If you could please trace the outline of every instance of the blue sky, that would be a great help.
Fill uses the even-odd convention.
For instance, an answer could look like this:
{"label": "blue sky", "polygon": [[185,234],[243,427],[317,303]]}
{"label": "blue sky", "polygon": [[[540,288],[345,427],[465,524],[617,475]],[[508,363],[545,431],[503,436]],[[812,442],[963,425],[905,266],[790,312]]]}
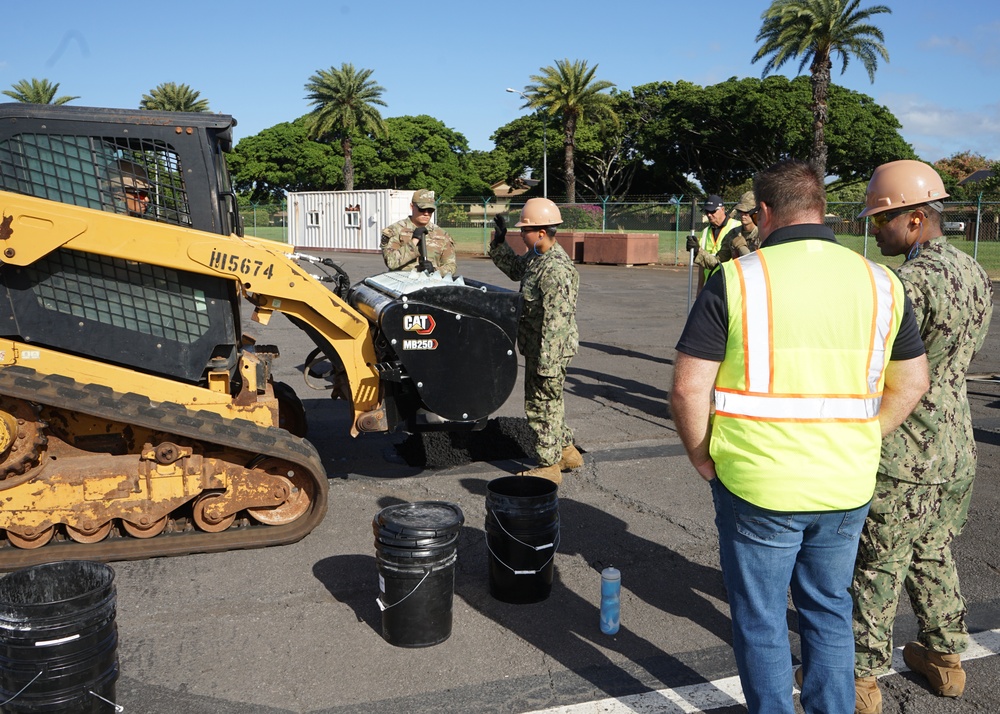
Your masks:
{"label": "blue sky", "polygon": [[[135,108],[143,95],[162,82],[186,83],[210,101],[210,109],[237,117],[236,140],[310,111],[303,86],[316,71],[347,62],[373,70],[373,79],[385,88],[383,116],[429,114],[465,136],[473,149],[491,150],[490,133],[523,113],[521,99],[504,88],[523,89],[538,70],[564,58],[598,64],[596,77],[614,82],[622,91],[647,82],[684,80],[705,86],[733,77],[760,76],[763,63],[751,64],[762,14],[769,0],[716,0],[700,3],[659,0],[621,0],[617,2],[537,0],[523,4],[387,0],[211,3],[177,0],[158,4],[144,2],[53,0],[40,4],[23,0],[6,3],[4,40],[0,45],[0,90],[22,79],[45,78],[60,84],[59,95],[79,95],[74,105]],[[1000,161],[1000,10],[994,0],[883,0],[893,14],[877,16],[891,60],[880,63],[873,85],[857,60],[841,75],[835,63],[833,82],[868,95],[889,108],[902,123],[902,133],[920,157],[930,162],[968,149]],[[794,77],[798,62],[784,66],[782,73]],[[862,8],[876,4],[876,0],[862,0]]]}

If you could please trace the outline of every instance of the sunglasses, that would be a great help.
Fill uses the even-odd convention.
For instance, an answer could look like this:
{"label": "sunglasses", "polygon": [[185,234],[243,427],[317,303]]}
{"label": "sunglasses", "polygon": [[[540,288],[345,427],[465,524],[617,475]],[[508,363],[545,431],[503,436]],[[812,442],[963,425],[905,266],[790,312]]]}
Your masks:
{"label": "sunglasses", "polygon": [[419,213],[426,213],[433,214],[435,210],[434,208],[427,208],[415,207],[416,212]]}
{"label": "sunglasses", "polygon": [[872,224],[876,229],[880,229],[889,222],[901,215],[912,213],[914,209],[898,209],[898,210],[881,213],[870,216],[869,219]]}

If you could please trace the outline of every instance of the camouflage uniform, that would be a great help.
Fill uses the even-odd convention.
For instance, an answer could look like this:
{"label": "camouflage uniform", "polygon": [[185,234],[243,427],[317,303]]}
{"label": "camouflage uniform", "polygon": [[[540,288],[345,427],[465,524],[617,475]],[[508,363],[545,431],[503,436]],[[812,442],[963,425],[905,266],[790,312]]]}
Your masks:
{"label": "camouflage uniform", "polygon": [[[380,245],[385,263],[390,270],[406,270],[415,271],[419,269],[420,257],[419,248],[412,243],[413,232],[418,227],[408,217],[389,226],[382,231]],[[424,237],[427,258],[442,275],[454,274],[457,268],[455,256],[455,245],[453,239],[437,225],[430,223],[427,227],[427,233]]]}
{"label": "camouflage uniform", "polygon": [[568,365],[578,349],[578,332],[575,317],[579,283],[579,274],[565,251],[556,243],[541,256],[531,252],[519,257],[505,242],[490,248],[490,256],[497,267],[513,280],[520,280],[523,305],[519,324],[517,341],[519,350],[525,358],[525,411],[528,423],[537,438],[536,449],[540,466],[550,466],[560,461],[563,448],[574,444],[573,433],[565,422],[563,390]]}
{"label": "camouflage uniform", "polygon": [[901,586],[905,587],[920,627],[918,640],[930,649],[944,653],[961,653],[967,648],[966,608],[949,546],[966,524],[976,466],[976,450],[966,389],[966,373],[971,360],[984,343],[991,319],[993,289],[988,275],[974,260],[939,237],[923,244],[917,256],[903,264],[897,272],[911,300],[927,351],[931,381],[930,389],[904,423],[884,439],[873,502],[860,541],[853,583],[854,599],[855,673],[858,678],[886,673],[891,667],[893,622]]}
{"label": "camouflage uniform", "polygon": [[753,228],[748,234],[741,226],[741,232],[739,238],[735,238],[731,241],[738,254],[734,257],[739,257],[748,253],[756,251],[760,246],[760,241],[758,233],[758,228],[755,224]]}

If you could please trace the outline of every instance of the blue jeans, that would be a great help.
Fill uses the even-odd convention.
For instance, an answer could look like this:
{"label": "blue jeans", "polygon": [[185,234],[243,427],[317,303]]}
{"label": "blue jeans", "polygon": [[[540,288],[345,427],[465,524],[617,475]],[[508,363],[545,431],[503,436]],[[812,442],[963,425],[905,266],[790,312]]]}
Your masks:
{"label": "blue jeans", "polygon": [[729,492],[717,477],[711,482],[720,544],[720,559],[733,622],[734,648],[742,686],[750,713],[794,714],[792,668],[786,612],[789,586],[798,616],[804,679],[800,701],[806,714],[853,714],[855,702],[851,582],[859,538],[868,510],[868,504],[854,510],[811,513],[777,512],[759,508]]}

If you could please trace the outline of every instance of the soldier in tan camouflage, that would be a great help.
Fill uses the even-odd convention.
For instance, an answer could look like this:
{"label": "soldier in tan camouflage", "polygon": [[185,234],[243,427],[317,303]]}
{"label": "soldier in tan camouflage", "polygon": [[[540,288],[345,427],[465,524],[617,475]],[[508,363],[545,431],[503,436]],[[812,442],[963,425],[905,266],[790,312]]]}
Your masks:
{"label": "soldier in tan camouflage", "polygon": [[495,218],[496,227],[489,251],[491,259],[511,280],[520,280],[523,305],[519,323],[517,342],[519,350],[525,358],[525,411],[528,423],[536,436],[536,448],[539,466],[520,474],[545,478],[559,484],[562,480],[562,472],[583,466],[582,456],[575,446],[573,434],[565,420],[563,390],[568,365],[578,349],[578,333],[575,316],[579,284],[579,275],[570,258],[555,240],[556,228],[562,221],[558,207],[547,198],[533,198],[526,202],[516,226],[521,229],[521,238],[529,251],[520,257],[505,243],[506,225],[503,215]]}
{"label": "soldier in tan camouflage", "polygon": [[909,668],[925,676],[933,690],[941,696],[956,697],[964,692],[965,678],[959,655],[967,649],[966,608],[950,546],[967,521],[976,464],[976,449],[966,388],[966,375],[970,362],[983,345],[991,321],[993,293],[990,278],[974,259],[949,244],[942,234],[942,200],[948,196],[938,173],[920,161],[902,160],[878,166],[871,179],[861,217],[869,217],[883,256],[906,255],[898,274],[911,301],[927,351],[932,386],[903,424],[884,439],[875,492],[859,546],[853,583],[856,693],[856,711],[862,714],[882,712],[882,701],[875,677],[890,670],[892,655],[892,628],[900,591],[904,586],[919,624],[918,641],[906,644],[902,654]]}
{"label": "soldier in tan camouflage", "polygon": [[[723,247],[719,254],[721,260],[737,258],[757,250],[760,244],[757,225],[757,208],[754,194],[752,190],[744,193],[730,214],[741,222],[741,229],[739,233],[729,233],[724,239]],[[724,253],[729,257],[723,258]]]}
{"label": "soldier in tan camouflage", "polygon": [[[435,207],[435,193],[430,190],[422,189],[414,192],[411,203],[411,215],[389,226],[382,231],[380,246],[386,266],[391,270],[436,270],[443,275],[452,275],[456,272],[455,245],[453,239],[442,229],[431,222]],[[421,240],[424,246],[424,254],[429,265],[422,265]]]}

